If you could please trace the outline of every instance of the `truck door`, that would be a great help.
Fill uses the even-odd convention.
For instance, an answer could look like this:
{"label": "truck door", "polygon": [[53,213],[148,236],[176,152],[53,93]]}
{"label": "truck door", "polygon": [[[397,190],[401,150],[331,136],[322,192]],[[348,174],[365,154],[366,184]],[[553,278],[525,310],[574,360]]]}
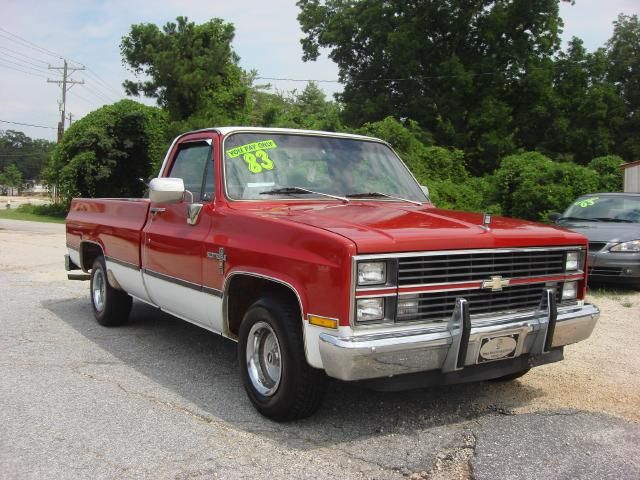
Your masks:
{"label": "truck door", "polygon": [[[163,310],[189,321],[213,330],[221,331],[222,297],[217,290],[203,287],[203,263],[206,257],[205,241],[211,229],[215,187],[214,148],[210,138],[191,138],[178,144],[173,150],[164,176],[183,179],[187,192],[182,202],[171,204],[152,203],[147,223],[143,233],[142,261],[144,281],[151,300]],[[189,222],[190,205],[203,204],[196,219]]]}

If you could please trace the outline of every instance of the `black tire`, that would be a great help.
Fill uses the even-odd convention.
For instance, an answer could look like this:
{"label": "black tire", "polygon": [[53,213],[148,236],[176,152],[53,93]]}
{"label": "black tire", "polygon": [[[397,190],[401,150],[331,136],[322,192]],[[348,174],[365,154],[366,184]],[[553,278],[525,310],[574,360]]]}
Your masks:
{"label": "black tire", "polygon": [[[279,422],[300,419],[310,416],[320,407],[326,391],[327,378],[323,371],[311,367],[307,362],[304,350],[302,331],[302,321],[297,307],[282,297],[273,295],[259,299],[247,310],[240,326],[238,356],[242,381],[248,396],[255,408],[264,416]],[[255,379],[259,369],[263,373],[270,367],[279,372],[277,382],[266,373],[263,381]],[[277,357],[273,354],[272,359],[278,358],[277,366],[268,359],[267,344],[273,345],[272,352],[277,348]],[[247,350],[256,354],[251,361],[247,357]],[[264,360],[256,363],[257,356]],[[273,390],[266,392],[267,387]]]}
{"label": "black tire", "polygon": [[529,372],[531,368],[529,368],[516,372],[503,376],[495,378],[488,380],[491,382],[506,382],[514,380],[519,378],[523,376]]}
{"label": "black tire", "polygon": [[94,262],[91,270],[90,291],[90,296],[95,319],[100,325],[107,326],[118,326],[127,323],[132,305],[132,299],[126,292],[115,289],[109,285],[104,257],[99,255]]}

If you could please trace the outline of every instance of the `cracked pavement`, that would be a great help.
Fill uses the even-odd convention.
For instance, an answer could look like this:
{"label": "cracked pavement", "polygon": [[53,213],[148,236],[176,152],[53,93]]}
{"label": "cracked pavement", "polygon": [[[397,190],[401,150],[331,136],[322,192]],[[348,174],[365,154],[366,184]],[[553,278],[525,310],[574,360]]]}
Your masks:
{"label": "cracked pavement", "polygon": [[[103,328],[93,321],[86,282],[68,282],[63,266],[64,228],[60,225],[0,220],[0,479],[70,478],[117,479],[138,478],[173,479],[248,478],[267,475],[271,478],[410,479],[549,479],[640,478],[637,362],[623,367],[617,392],[590,365],[606,366],[611,349],[599,342],[618,341],[600,328],[584,346],[569,347],[564,363],[541,367],[516,382],[505,384],[482,383],[397,393],[374,392],[333,381],[322,409],[312,418],[289,424],[276,424],[257,415],[244,394],[239,375],[234,343],[135,301],[130,324],[119,328]],[[574,383],[585,364],[588,368],[585,387]],[[631,336],[632,349],[625,354],[638,358],[638,345]],[[593,394],[565,395],[565,390],[581,392],[580,387]],[[634,306],[625,320],[638,322]],[[608,324],[606,309],[598,327]]]}

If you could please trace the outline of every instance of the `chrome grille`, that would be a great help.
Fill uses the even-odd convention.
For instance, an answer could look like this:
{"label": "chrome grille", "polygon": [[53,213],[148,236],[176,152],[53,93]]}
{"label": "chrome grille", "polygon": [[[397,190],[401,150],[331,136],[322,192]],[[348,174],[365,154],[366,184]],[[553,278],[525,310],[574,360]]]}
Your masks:
{"label": "chrome grille", "polygon": [[485,280],[493,276],[501,276],[505,278],[530,277],[560,274],[564,273],[566,251],[541,250],[537,251],[486,252],[458,254],[444,254],[399,258],[398,282],[400,286]]}
{"label": "chrome grille", "polygon": [[[544,289],[553,287],[545,287],[544,283],[511,286],[496,292],[478,289],[425,293],[418,294],[418,305],[417,312],[411,312],[396,316],[396,322],[403,322],[416,321],[427,322],[448,321],[452,316],[457,298],[465,298],[468,302],[471,317],[484,314],[497,314],[518,311],[535,311],[540,305]],[[555,287],[556,301],[560,302],[560,289]],[[400,301],[407,296],[399,296]]]}

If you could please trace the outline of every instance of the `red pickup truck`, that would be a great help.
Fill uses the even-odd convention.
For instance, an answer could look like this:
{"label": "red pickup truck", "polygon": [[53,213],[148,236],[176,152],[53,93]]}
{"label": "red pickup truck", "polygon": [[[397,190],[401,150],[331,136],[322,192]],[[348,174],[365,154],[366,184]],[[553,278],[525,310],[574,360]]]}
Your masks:
{"label": "red pickup truck", "polygon": [[394,390],[460,382],[518,378],[534,366],[562,360],[564,346],[590,337],[600,310],[585,302],[587,238],[567,230],[501,217],[437,209],[387,142],[370,137],[302,130],[226,127],[189,132],[174,139],[157,178],[150,181],[148,199],[73,199],[66,223],[67,243],[66,269],[90,272],[90,295],[96,320],[106,327],[126,323],[134,298],[237,342],[241,377],[250,400],[261,414],[279,421],[312,415],[321,403],[328,378],[357,382],[372,388]]}

